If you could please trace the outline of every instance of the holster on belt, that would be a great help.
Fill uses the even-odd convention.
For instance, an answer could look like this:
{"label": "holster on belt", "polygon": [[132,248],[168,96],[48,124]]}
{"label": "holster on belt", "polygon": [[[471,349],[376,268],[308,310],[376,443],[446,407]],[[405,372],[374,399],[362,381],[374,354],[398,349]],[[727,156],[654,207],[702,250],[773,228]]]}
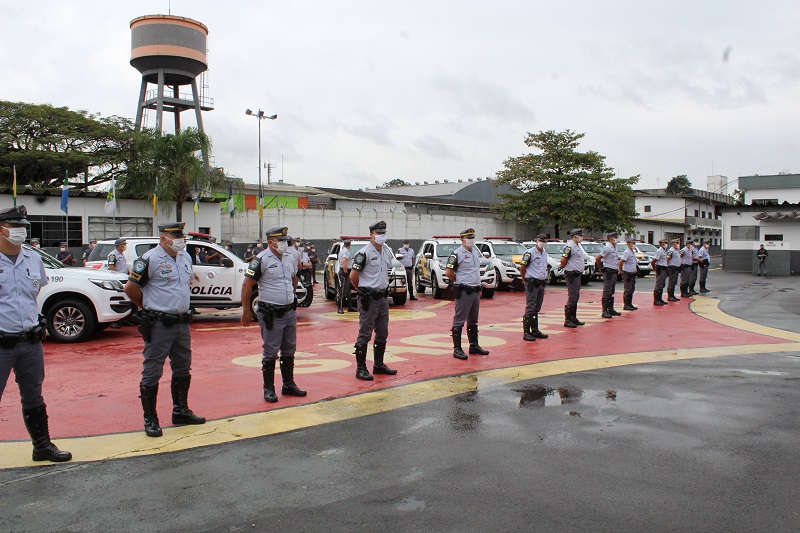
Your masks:
{"label": "holster on belt", "polygon": [[580,273],[577,273],[573,271],[565,271],[565,277],[571,282],[575,280],[576,278],[580,277]]}
{"label": "holster on belt", "polygon": [[137,328],[145,342],[151,342],[152,338],[151,331],[152,331],[152,327],[155,322],[155,317],[147,313],[143,313],[141,321]]}
{"label": "holster on belt", "polygon": [[454,293],[454,297],[456,300],[460,298],[462,294],[462,289],[460,285],[454,285],[453,287]]}
{"label": "holster on belt", "polygon": [[361,301],[361,305],[364,311],[369,311],[370,304],[371,298],[371,292],[365,289],[359,288],[358,293]]}
{"label": "holster on belt", "polygon": [[544,282],[541,280],[534,278],[526,278],[525,281],[527,288],[539,288]]}

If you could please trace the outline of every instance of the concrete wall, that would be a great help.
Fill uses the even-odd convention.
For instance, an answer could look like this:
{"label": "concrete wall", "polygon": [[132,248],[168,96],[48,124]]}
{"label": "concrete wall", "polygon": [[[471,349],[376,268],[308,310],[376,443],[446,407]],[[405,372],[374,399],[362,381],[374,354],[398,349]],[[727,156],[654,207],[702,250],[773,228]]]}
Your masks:
{"label": "concrete wall", "polygon": [[[380,219],[387,222],[389,242],[406,238],[420,242],[435,235],[455,235],[469,227],[475,228],[478,237],[490,235],[509,235],[520,240],[530,240],[536,234],[535,230],[513,221],[498,219],[491,213],[457,213],[449,211],[434,211],[430,213],[405,212],[402,208],[387,212],[363,209],[359,211],[348,210],[288,209],[265,209],[262,224],[263,231],[278,226],[288,226],[291,235],[319,243],[325,243],[325,250],[332,239],[343,235],[360,236],[369,235],[369,226]],[[257,211],[236,212],[232,220],[223,213],[221,223],[222,240],[238,243],[251,243],[258,239],[258,220]]]}
{"label": "concrete wall", "polygon": [[800,189],[766,189],[762,190],[755,190],[745,191],[745,204],[751,204],[755,201],[760,200],[775,200],[779,203],[787,202],[797,204],[795,203],[800,203]]}

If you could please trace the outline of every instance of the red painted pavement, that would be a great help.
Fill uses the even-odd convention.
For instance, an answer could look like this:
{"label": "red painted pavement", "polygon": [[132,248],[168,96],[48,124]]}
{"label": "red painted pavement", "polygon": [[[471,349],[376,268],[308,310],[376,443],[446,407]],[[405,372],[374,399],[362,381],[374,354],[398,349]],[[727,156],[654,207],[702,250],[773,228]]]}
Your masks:
{"label": "red painted pavement", "polygon": [[[563,329],[563,307],[567,293],[562,289],[548,289],[540,326],[551,338],[534,342],[522,342],[521,316],[525,305],[523,293],[496,293],[495,298],[481,301],[481,344],[492,352],[489,356],[472,356],[464,362],[453,359],[450,332],[454,302],[424,296],[401,307],[392,306],[387,362],[399,371],[397,376],[377,376],[373,382],[356,381],[352,348],[358,328],[357,313],[337,315],[335,305],[319,297],[310,308],[299,310],[297,385],[309,392],[306,398],[281,397],[276,405],[263,402],[259,358],[261,344],[258,327],[240,328],[238,313],[216,318],[205,312],[192,326],[193,366],[189,405],[195,412],[211,420],[313,402],[445,376],[553,360],[630,352],[698,347],[786,342],[777,339],[730,328],[692,314],[687,300],[661,308],[653,307],[648,293],[636,297],[640,310],[609,320],[600,319],[600,291],[583,288],[578,316],[588,324],[576,330]],[[57,438],[142,430],[141,404],[137,394],[141,368],[141,339],[133,326],[117,330],[109,329],[83,344],[70,345],[45,342],[46,373],[44,395],[50,417],[51,436]],[[28,438],[21,419],[17,386],[11,376],[0,407],[0,440],[22,440]],[[169,369],[166,365],[159,395],[158,412],[163,426],[169,427],[171,407]],[[252,367],[235,360],[245,355]],[[281,378],[276,375],[276,387],[280,390]],[[465,330],[463,339],[465,350],[468,343]],[[368,363],[371,372],[371,347]]]}

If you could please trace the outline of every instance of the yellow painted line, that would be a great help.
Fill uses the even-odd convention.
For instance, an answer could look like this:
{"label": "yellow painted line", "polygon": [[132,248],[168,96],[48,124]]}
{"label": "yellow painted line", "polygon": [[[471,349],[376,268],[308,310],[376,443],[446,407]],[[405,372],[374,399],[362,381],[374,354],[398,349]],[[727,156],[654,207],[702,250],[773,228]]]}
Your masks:
{"label": "yellow painted line", "polygon": [[[162,438],[147,438],[143,431],[77,438],[55,439],[58,446],[73,453],[76,462],[87,462],[171,452],[277,434],[325,424],[338,422],[416,405],[483,388],[500,386],[516,382],[563,374],[638,364],[749,354],[793,352],[800,351],[800,343],[741,345],[642,352],[579,358],[491,370],[464,375],[437,379],[300,406],[209,421],[205,425],[166,428]],[[8,468],[41,465],[31,461],[31,442],[0,442],[0,468]]]}
{"label": "yellow painted line", "polygon": [[449,305],[452,303],[449,301],[441,301],[443,302],[436,303],[431,305],[425,306],[425,309],[433,309]]}
{"label": "yellow painted line", "polygon": [[761,325],[731,316],[719,309],[719,299],[710,297],[698,296],[694,300],[690,305],[690,309],[699,316],[729,327],[762,335],[796,342],[800,342],[800,334],[788,331]]}

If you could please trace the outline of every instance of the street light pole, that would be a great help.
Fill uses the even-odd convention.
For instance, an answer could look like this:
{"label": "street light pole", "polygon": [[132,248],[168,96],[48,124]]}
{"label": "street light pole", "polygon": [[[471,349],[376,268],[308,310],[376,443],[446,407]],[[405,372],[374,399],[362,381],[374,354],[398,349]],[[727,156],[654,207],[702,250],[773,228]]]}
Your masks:
{"label": "street light pole", "polygon": [[273,120],[277,119],[277,114],[268,116],[260,109],[254,114],[251,109],[246,109],[245,114],[249,116],[254,116],[259,120],[258,135],[258,157],[259,161],[258,166],[258,174],[259,202],[258,208],[259,222],[259,239],[263,238],[263,198],[262,175],[261,136],[261,121],[266,119]]}

